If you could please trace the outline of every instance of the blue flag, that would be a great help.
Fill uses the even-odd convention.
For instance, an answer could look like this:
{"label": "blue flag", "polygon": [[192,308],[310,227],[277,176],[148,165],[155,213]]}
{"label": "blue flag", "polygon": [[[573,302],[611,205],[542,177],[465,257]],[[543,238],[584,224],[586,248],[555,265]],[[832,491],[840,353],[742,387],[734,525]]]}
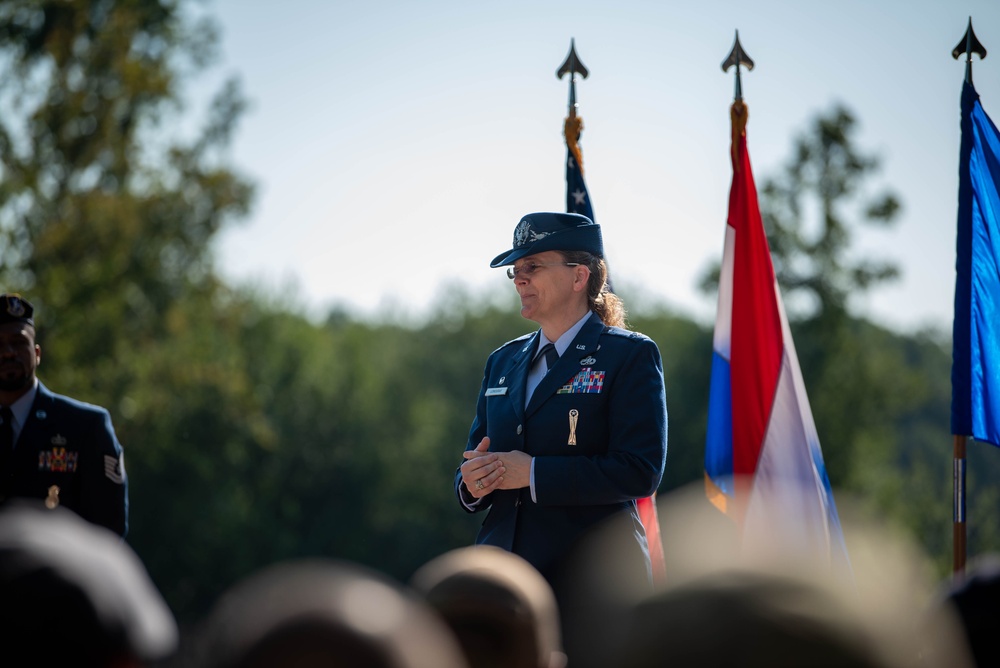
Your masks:
{"label": "blue flag", "polygon": [[566,171],[567,191],[567,212],[582,214],[594,221],[594,216],[589,194],[587,190],[581,169],[572,153],[568,150]]}
{"label": "blue flag", "polygon": [[578,116],[572,115],[566,119],[564,135],[565,134],[567,145],[566,176],[566,209],[567,213],[575,213],[585,215],[596,223],[589,194],[583,177],[582,156],[578,143],[582,127],[582,120]]}
{"label": "blue flag", "polygon": [[[567,147],[566,174],[566,213],[576,213],[586,216],[595,222],[591,201],[583,176],[582,153],[578,143],[583,128],[582,119],[574,113],[565,119],[564,131]],[[636,499],[639,515],[646,532],[649,547],[653,577],[655,582],[662,582],[666,576],[666,570],[656,502],[656,492],[652,496]],[[610,276],[607,279],[607,289],[613,292]]]}
{"label": "blue flag", "polygon": [[963,88],[961,106],[961,138],[955,298],[953,330],[952,403],[951,427],[954,435],[968,436],[1000,447],[1000,133],[983,109],[972,82],[966,81]]}

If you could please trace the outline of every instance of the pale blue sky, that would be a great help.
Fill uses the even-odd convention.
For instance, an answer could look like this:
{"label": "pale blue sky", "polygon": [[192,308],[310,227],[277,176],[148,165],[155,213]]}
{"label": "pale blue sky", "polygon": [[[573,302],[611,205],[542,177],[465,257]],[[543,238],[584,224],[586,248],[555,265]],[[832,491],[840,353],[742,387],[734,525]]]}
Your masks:
{"label": "pale blue sky", "polygon": [[376,314],[393,305],[418,315],[431,303],[447,303],[453,280],[474,290],[511,289],[502,271],[488,269],[489,259],[510,246],[513,227],[525,212],[564,209],[563,137],[568,83],[554,76],[573,39],[591,77],[578,83],[586,178],[617,287],[634,289],[708,323],[714,319],[715,301],[695,289],[701,270],[721,254],[731,171],[728,152],[733,76],[720,70],[737,30],[757,68],[742,77],[749,110],[748,145],[758,185],[785,162],[794,137],[817,115],[841,101],[859,120],[858,144],[884,160],[873,185],[894,187],[905,208],[892,230],[864,235],[860,247],[898,260],[904,279],[856,303],[859,311],[885,324],[907,329],[931,323],[948,330],[951,321],[962,64],[949,55],[972,16],[976,34],[991,54],[981,63],[974,57],[975,82],[987,112],[1000,120],[1000,2],[990,0],[711,1],[683,3],[642,1],[356,2],[217,0],[207,6],[222,26],[221,61],[195,90],[206,90],[230,73],[240,75],[251,106],[236,135],[231,160],[258,185],[258,197],[250,219],[221,235],[217,249],[221,269],[230,279],[282,292],[318,313],[337,304],[361,314]]}

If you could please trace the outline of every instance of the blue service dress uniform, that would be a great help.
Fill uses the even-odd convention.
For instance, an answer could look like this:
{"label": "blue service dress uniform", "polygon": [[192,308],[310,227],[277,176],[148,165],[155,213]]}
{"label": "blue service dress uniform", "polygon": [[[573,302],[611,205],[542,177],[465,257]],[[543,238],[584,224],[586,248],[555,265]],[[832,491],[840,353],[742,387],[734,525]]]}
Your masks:
{"label": "blue service dress uniform", "polygon": [[71,509],[89,522],[104,526],[122,536],[128,532],[128,507],[127,478],[124,468],[123,451],[114,431],[109,413],[106,409],[53,393],[39,381],[36,395],[27,418],[16,443],[3,487],[9,491],[6,496],[58,500],[58,505]]}
{"label": "blue service dress uniform", "polygon": [[[539,332],[509,342],[490,354],[466,449],[473,449],[488,435],[492,452],[520,450],[534,457],[535,501],[529,488],[493,491],[477,504],[463,484],[460,470],[455,477],[455,489],[468,512],[488,512],[475,543],[498,546],[522,556],[554,584],[579,541],[600,525],[616,517],[617,540],[631,550],[637,562],[650,568],[648,545],[635,500],[654,494],[662,478],[667,447],[667,418],[661,356],[655,343],[645,335],[606,325],[593,313],[564,353],[537,386],[529,402],[525,405],[527,375],[538,347]],[[575,444],[571,444],[571,411],[575,411]]]}

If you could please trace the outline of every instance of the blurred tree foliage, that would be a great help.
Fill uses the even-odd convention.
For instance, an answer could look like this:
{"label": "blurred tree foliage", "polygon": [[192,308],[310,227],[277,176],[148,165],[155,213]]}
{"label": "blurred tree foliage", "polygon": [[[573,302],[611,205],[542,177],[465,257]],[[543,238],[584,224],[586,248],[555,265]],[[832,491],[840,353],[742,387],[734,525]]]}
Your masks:
{"label": "blurred tree foliage", "polygon": [[[864,153],[856,144],[857,121],[849,110],[839,104],[815,117],[805,132],[795,138],[787,162],[776,176],[767,176],[760,181],[759,194],[761,212],[776,274],[790,318],[794,320],[817,318],[832,322],[843,319],[848,313],[850,298],[899,277],[899,268],[889,259],[858,257],[853,244],[856,232],[863,226],[888,228],[894,224],[901,208],[898,198],[890,189],[872,195],[871,179],[879,170],[879,158]],[[701,288],[707,292],[714,291],[718,282],[719,262],[713,262],[701,277]]]}
{"label": "blurred tree foliage", "polygon": [[[200,135],[186,142],[167,138],[176,124],[180,80],[210,62],[213,33],[209,24],[190,25],[178,2],[164,0],[6,0],[0,11],[0,289],[21,291],[36,303],[44,357],[40,377],[55,390],[109,407],[125,449],[131,485],[131,543],[183,623],[196,622],[225,587],[265,564],[295,556],[318,555],[361,561],[404,580],[430,557],[473,540],[480,519],[462,512],[453,496],[452,481],[473,415],[486,356],[504,342],[534,328],[519,316],[513,295],[472,295],[453,285],[423,323],[360,319],[336,310],[323,323],[309,319],[288,297],[256,293],[222,284],[213,269],[209,243],[222,226],[248,210],[253,189],[225,163],[225,145],[244,105],[235,84],[224,86]],[[868,512],[904,528],[935,560],[943,576],[950,561],[950,356],[946,337],[930,332],[899,334],[841,312],[834,328],[815,318],[795,322],[795,339],[833,485],[857,497]],[[663,354],[669,416],[669,452],[661,494],[702,479],[712,329],[664,308],[646,307],[631,314],[632,327],[653,337]],[[970,555],[1000,548],[1000,520],[996,515],[1000,454],[974,443],[969,451]]]}
{"label": "blurred tree foliage", "polygon": [[[240,303],[227,303],[228,293],[215,277],[209,243],[226,222],[246,214],[253,188],[225,165],[225,149],[243,106],[236,81],[226,83],[216,96],[200,131],[189,140],[177,137],[182,81],[211,62],[215,37],[213,26],[173,0],[4,0],[0,12],[0,285],[29,295],[38,310],[39,338],[44,354],[40,375],[53,389],[110,407],[127,451],[127,468],[134,476],[131,539],[157,570],[157,562],[205,567],[204,552],[231,545],[231,534],[240,531],[241,494],[253,494],[235,480],[252,474],[263,449],[276,438],[244,369],[242,350],[230,344],[241,334]],[[181,577],[163,585],[180,604],[205,594]],[[200,507],[178,503],[201,492]],[[214,575],[231,572],[223,563]]]}
{"label": "blurred tree foliage", "polygon": [[852,244],[856,229],[865,226],[889,227],[894,223],[901,206],[895,194],[888,190],[872,196],[869,192],[871,177],[877,173],[880,161],[874,156],[865,154],[856,146],[855,133],[858,125],[852,113],[841,105],[835,105],[832,109],[815,117],[808,131],[795,139],[789,161],[778,176],[765,178],[760,189],[761,210],[777,277],[787,299],[805,301],[811,306],[805,313],[836,315],[846,311],[850,297],[898,277],[898,267],[889,260],[856,257]]}

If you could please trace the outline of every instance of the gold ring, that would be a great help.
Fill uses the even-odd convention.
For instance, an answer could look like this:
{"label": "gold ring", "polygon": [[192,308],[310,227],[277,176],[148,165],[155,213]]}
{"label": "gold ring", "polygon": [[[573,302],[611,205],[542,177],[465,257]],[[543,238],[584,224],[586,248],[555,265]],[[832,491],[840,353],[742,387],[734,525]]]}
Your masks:
{"label": "gold ring", "polygon": [[478,479],[475,481],[475,485],[478,490],[480,490],[484,489],[484,485],[482,481],[482,479]]}

